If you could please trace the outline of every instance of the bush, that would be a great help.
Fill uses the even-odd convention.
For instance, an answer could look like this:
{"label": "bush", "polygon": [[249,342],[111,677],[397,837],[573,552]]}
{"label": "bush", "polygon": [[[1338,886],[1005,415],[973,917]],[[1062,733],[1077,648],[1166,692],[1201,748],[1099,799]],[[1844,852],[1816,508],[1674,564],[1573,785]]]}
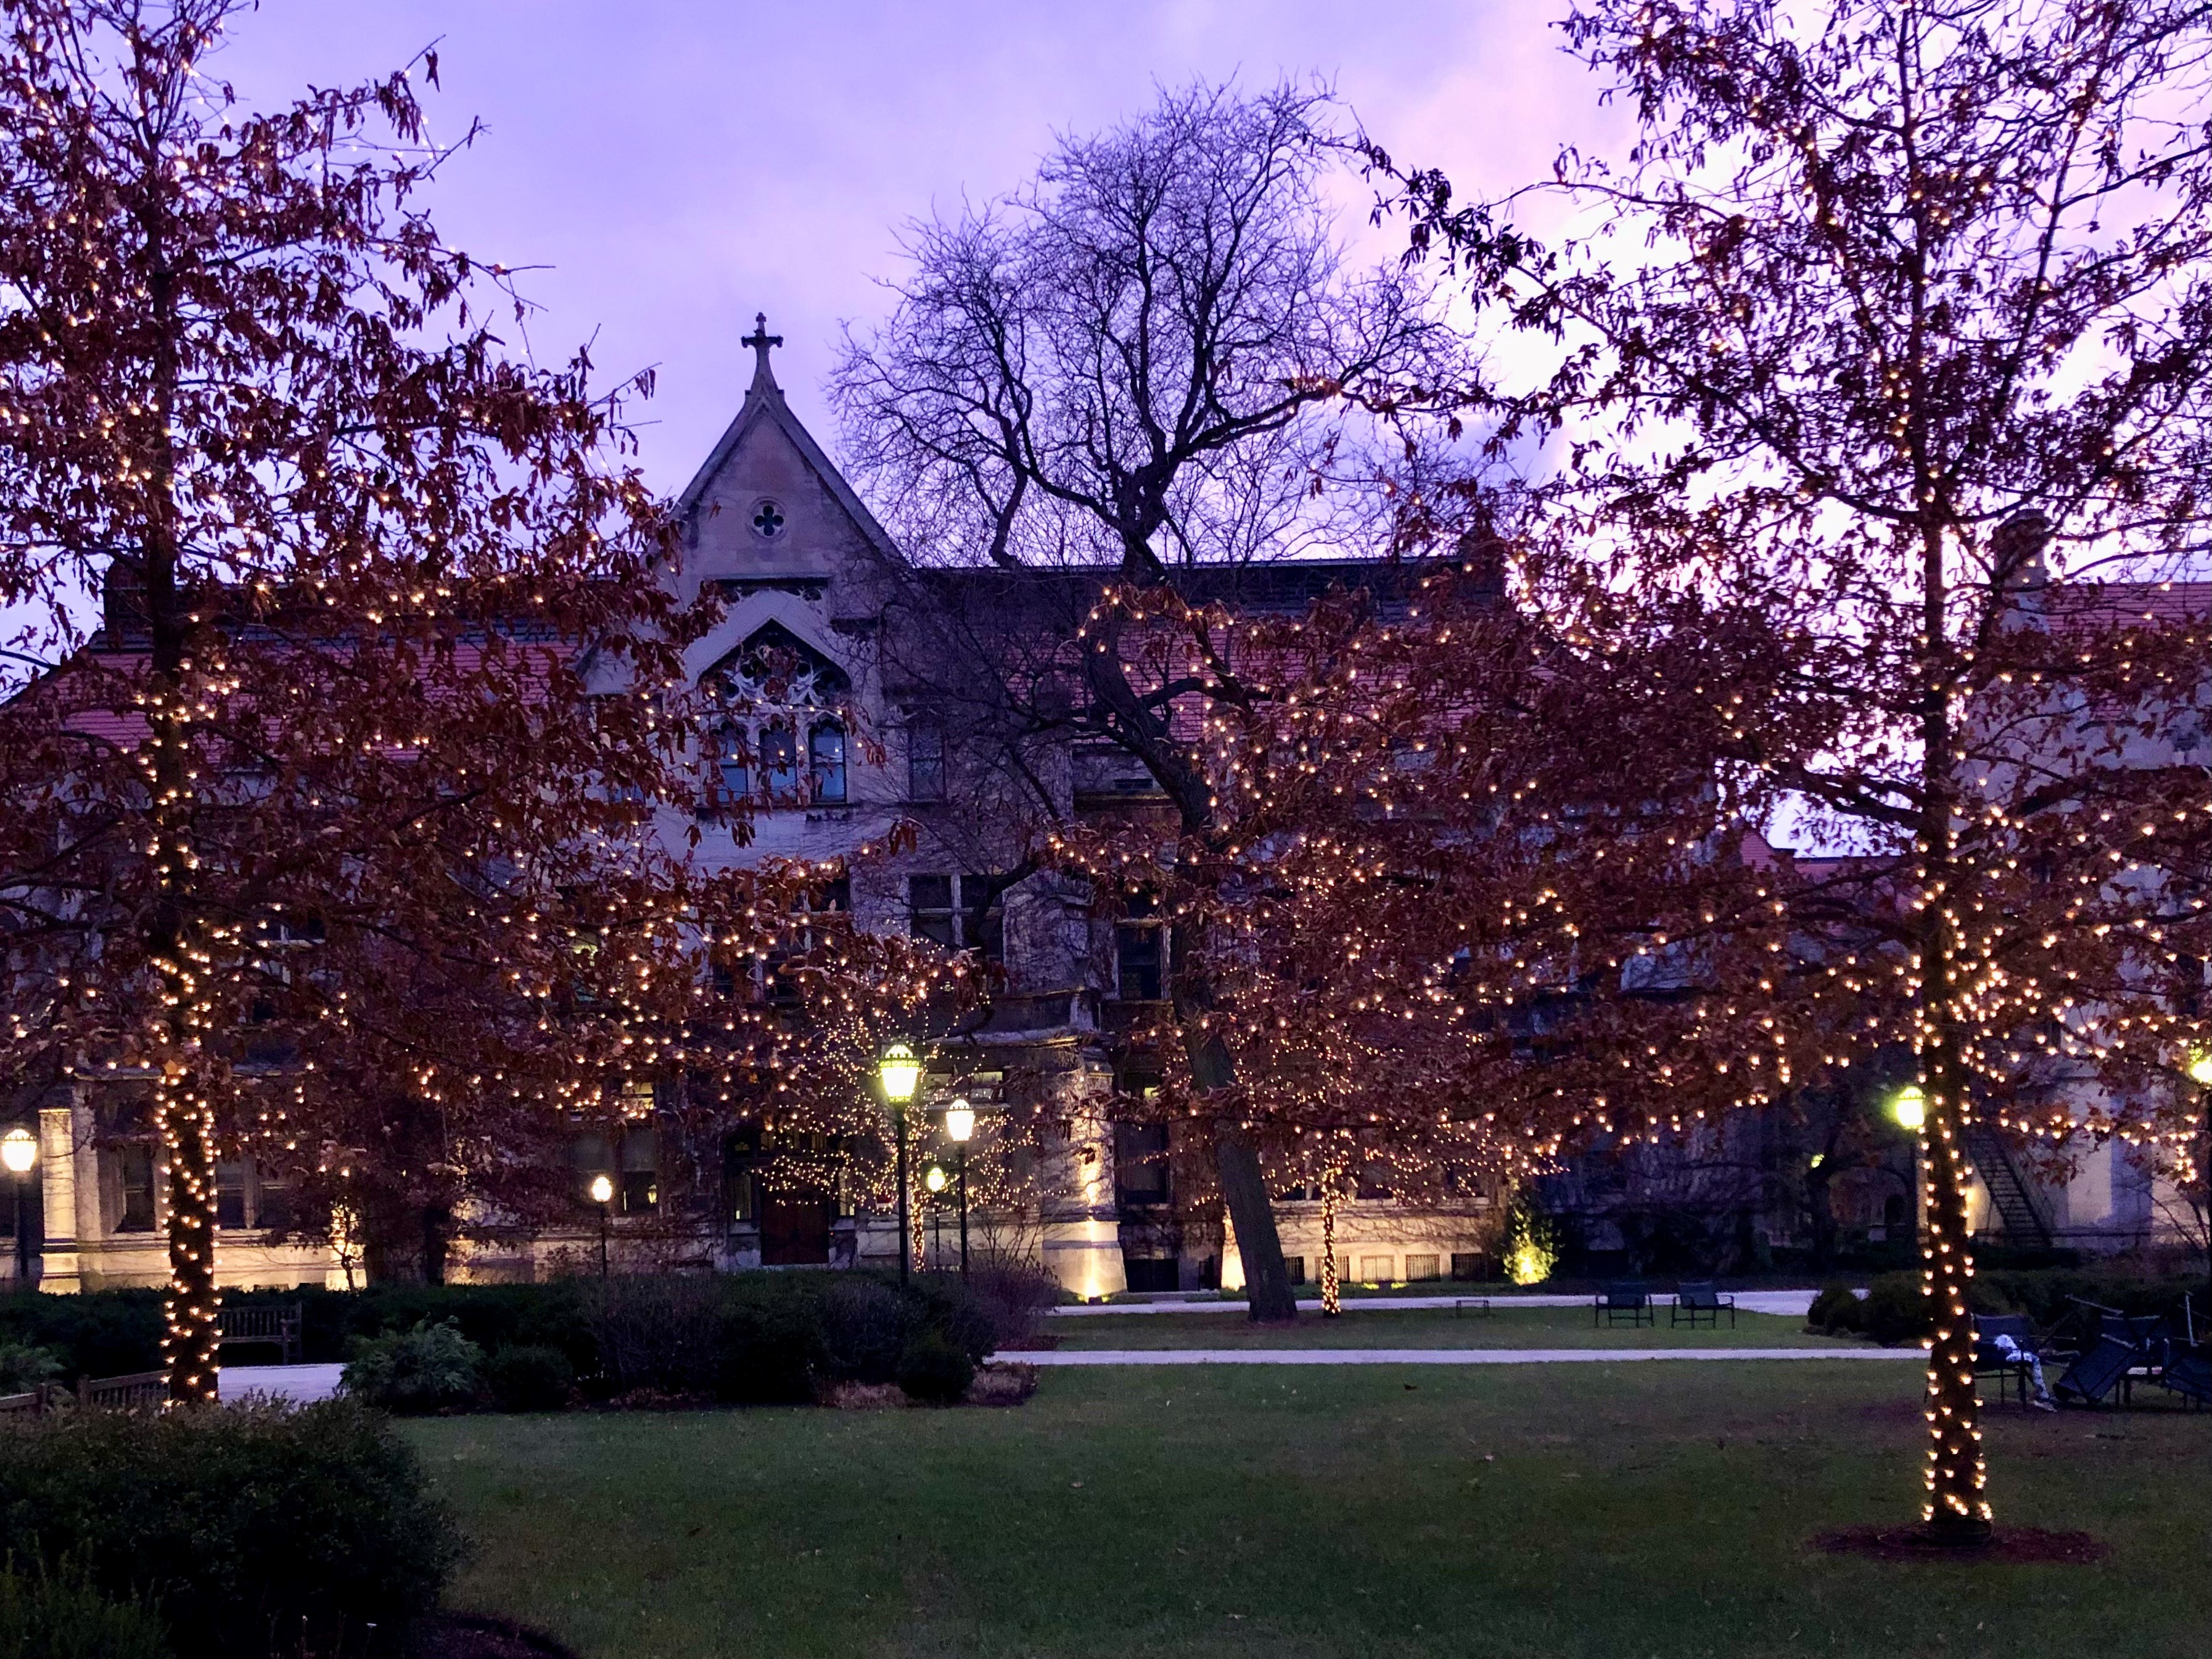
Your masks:
{"label": "bush", "polygon": [[1861,1329],[1874,1340],[1891,1347],[1918,1342],[1929,1330],[1919,1273],[1896,1273],[1877,1277],[1870,1282],[1868,1296],[1860,1305]]}
{"label": "bush", "polygon": [[[28,1392],[42,1383],[58,1380],[65,1375],[64,1357],[54,1349],[13,1340],[0,1340],[0,1395]],[[0,1659],[4,1659],[4,1650],[0,1650]]]}
{"label": "bush", "polygon": [[100,1377],[146,1371],[158,1367],[163,1325],[160,1291],[132,1289],[73,1295],[51,1295],[37,1292],[0,1297],[0,1339],[44,1347],[60,1354],[65,1377],[72,1380],[81,1375]]}
{"label": "bush", "polygon": [[803,1293],[763,1294],[747,1288],[732,1295],[718,1321],[716,1364],[711,1392],[721,1401],[744,1404],[804,1403],[812,1400],[830,1369],[818,1300]]}
{"label": "bush", "polygon": [[19,1569],[12,1561],[0,1574],[0,1659],[172,1659],[161,1623],[154,1612],[137,1601],[112,1601],[92,1584],[80,1563],[71,1561],[57,1571]]}
{"label": "bush", "polygon": [[371,1406],[396,1413],[417,1414],[474,1403],[482,1388],[483,1351],[452,1325],[423,1323],[409,1331],[383,1337],[356,1340],[353,1359],[343,1369],[341,1385],[345,1392]]}
{"label": "bush", "polygon": [[483,1367],[483,1382],[496,1407],[505,1412],[539,1412],[563,1410],[569,1405],[575,1383],[574,1371],[566,1356],[557,1348],[532,1345],[514,1345],[496,1350]]}
{"label": "bush", "polygon": [[393,1633],[434,1605],[463,1551],[453,1519],[430,1495],[416,1457],[385,1418],[349,1400],[337,1400],[295,1409],[278,1405],[191,1409],[152,1415],[100,1413],[61,1413],[0,1427],[0,1555],[21,1560],[78,1560],[94,1584],[111,1599],[146,1601],[159,1608],[177,1659],[287,1659],[360,1641],[368,1624]]}
{"label": "bush", "polygon": [[1864,1328],[1864,1317],[1861,1301],[1850,1284],[1837,1280],[1824,1286],[1814,1300],[1808,1313],[1808,1328],[1814,1332],[1832,1334],[1857,1334]]}
{"label": "bush", "polygon": [[902,1297],[895,1288],[873,1277],[856,1274],[830,1277],[817,1293],[824,1352],[830,1376],[835,1380],[879,1384],[894,1380],[903,1352],[924,1324],[925,1312],[912,1296]]}
{"label": "bush", "polygon": [[968,1352],[940,1332],[928,1330],[914,1339],[900,1358],[896,1378],[900,1389],[915,1400],[934,1404],[952,1404],[963,1398],[975,1375],[975,1363]]}

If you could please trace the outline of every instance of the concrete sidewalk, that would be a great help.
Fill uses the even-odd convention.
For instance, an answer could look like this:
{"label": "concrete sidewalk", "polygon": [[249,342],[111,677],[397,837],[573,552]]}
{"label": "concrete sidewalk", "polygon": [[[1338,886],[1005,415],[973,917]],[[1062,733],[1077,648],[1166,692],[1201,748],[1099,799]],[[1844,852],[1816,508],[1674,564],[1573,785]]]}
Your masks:
{"label": "concrete sidewalk", "polygon": [[337,1393],[343,1366],[337,1363],[289,1365],[223,1367],[219,1373],[220,1398],[231,1403],[254,1394],[302,1403],[330,1398]]}
{"label": "concrete sidewalk", "polygon": [[1045,1366],[1252,1365],[1485,1365],[1674,1361],[1924,1361],[1923,1352],[1917,1349],[1866,1348],[1563,1349],[1191,1349],[1063,1351],[1005,1351],[994,1355],[994,1360]]}
{"label": "concrete sidewalk", "polygon": [[[1485,1291],[1472,1288],[1463,1295],[1429,1295],[1347,1297],[1342,1304],[1346,1310],[1430,1310],[1448,1314],[1456,1301],[1489,1301],[1494,1309],[1532,1308],[1590,1310],[1595,1298],[1589,1295],[1525,1294]],[[1048,1309],[1049,1316],[1066,1317],[1176,1314],[1242,1314],[1249,1311],[1245,1300],[1194,1300],[1066,1305]],[[1723,1292],[1734,1296],[1739,1311],[1803,1318],[1818,1292],[1810,1289]],[[1675,1299],[1672,1293],[1653,1293],[1654,1307],[1669,1308]],[[1319,1313],[1318,1299],[1300,1299],[1300,1313]]]}

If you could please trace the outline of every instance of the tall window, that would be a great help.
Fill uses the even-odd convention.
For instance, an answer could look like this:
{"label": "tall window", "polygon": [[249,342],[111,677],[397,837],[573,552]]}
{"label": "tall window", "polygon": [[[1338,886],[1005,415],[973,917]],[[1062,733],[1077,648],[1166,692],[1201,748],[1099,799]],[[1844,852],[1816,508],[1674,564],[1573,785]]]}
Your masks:
{"label": "tall window", "polygon": [[1164,1122],[1125,1122],[1115,1125],[1115,1179],[1119,1202],[1128,1205],[1150,1205],[1168,1203],[1170,1197],[1169,1127]]}
{"label": "tall window", "polygon": [[1158,901],[1148,895],[1133,895],[1126,901],[1123,915],[1116,928],[1118,994],[1122,1000],[1160,1001],[1165,995],[1164,924],[1158,914]]}
{"label": "tall window", "polygon": [[759,734],[758,750],[763,785],[770,800],[787,805],[797,791],[798,775],[796,734],[788,725],[780,723],[763,728]]}
{"label": "tall window", "polygon": [[816,722],[809,738],[809,767],[812,800],[823,804],[843,804],[847,797],[846,763],[846,737],[842,726],[832,720]]}
{"label": "tall window", "polygon": [[746,738],[743,727],[726,724],[717,736],[717,760],[721,794],[732,801],[743,801],[751,794],[751,781],[746,751]]}
{"label": "tall window", "polygon": [[912,722],[908,730],[908,795],[914,801],[937,801],[945,799],[946,787],[945,745],[943,727],[933,720],[923,718]]}
{"label": "tall window", "polygon": [[960,948],[954,890],[954,878],[949,875],[927,874],[910,876],[908,882],[911,934],[914,938],[929,939],[949,950]]}
{"label": "tall window", "polygon": [[155,1158],[154,1146],[144,1143],[121,1146],[116,1152],[120,1200],[115,1231],[152,1231],[155,1225]]}

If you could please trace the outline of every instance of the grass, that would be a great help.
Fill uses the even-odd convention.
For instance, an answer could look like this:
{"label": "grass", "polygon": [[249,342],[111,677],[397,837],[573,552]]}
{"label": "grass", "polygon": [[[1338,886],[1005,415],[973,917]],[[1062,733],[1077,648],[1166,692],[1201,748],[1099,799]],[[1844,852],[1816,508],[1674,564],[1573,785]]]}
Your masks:
{"label": "grass", "polygon": [[1304,1314],[1294,1328],[1255,1326],[1243,1313],[1059,1316],[1043,1322],[1043,1334],[1062,1350],[1206,1348],[1585,1348],[1768,1347],[1815,1348],[1864,1346],[1855,1340],[1808,1335],[1802,1318],[1739,1312],[1735,1326],[1671,1327],[1662,1309],[1656,1325],[1593,1327],[1590,1310],[1494,1306],[1492,1313],[1363,1309],[1349,1304],[1342,1315],[1331,1320]]}
{"label": "grass", "polygon": [[2212,1522],[2212,1415],[1992,1413],[1988,1431],[2001,1522],[2091,1529],[2112,1546],[2100,1567],[1882,1564],[1809,1552],[1807,1540],[1830,1526],[1899,1520],[1917,1501],[1917,1368],[1744,1364],[1701,1366],[1046,1371],[1037,1396],[1021,1409],[474,1417],[422,1422],[409,1430],[483,1548],[452,1600],[544,1626],[592,1658],[1149,1659],[1155,1656],[1622,1659],[1832,1656],[1868,1659],[1984,1659],[2065,1652],[2194,1659],[2212,1622],[2212,1577],[2202,1570]]}

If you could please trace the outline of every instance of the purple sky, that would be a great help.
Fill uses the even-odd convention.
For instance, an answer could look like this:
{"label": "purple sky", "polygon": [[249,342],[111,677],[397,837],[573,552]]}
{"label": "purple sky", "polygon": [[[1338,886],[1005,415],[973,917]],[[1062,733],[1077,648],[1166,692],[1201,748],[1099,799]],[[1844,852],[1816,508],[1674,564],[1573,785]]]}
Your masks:
{"label": "purple sky", "polygon": [[1589,140],[1618,120],[1596,110],[1595,82],[1559,52],[1548,23],[1565,0],[1397,0],[1349,7],[1339,0],[844,0],[744,4],[705,0],[265,0],[210,66],[254,104],[277,103],[305,84],[348,82],[390,69],[438,40],[443,92],[427,95],[435,131],[450,138],[479,116],[489,128],[431,200],[447,239],[483,257],[545,267],[524,280],[544,310],[531,324],[532,345],[549,359],[596,333],[595,360],[610,377],[657,364],[660,392],[645,413],[643,464],[655,488],[680,489],[738,404],[748,371],[738,342],[760,309],[787,342],[777,367],[796,409],[835,450],[835,434],[819,390],[841,321],[873,319],[882,301],[871,279],[895,270],[894,227],[938,203],[997,193],[1026,176],[1055,129],[1094,130],[1147,106],[1154,81],[1323,76],[1399,157],[1443,167],[1467,187],[1498,190],[1544,174],[1559,143]]}

